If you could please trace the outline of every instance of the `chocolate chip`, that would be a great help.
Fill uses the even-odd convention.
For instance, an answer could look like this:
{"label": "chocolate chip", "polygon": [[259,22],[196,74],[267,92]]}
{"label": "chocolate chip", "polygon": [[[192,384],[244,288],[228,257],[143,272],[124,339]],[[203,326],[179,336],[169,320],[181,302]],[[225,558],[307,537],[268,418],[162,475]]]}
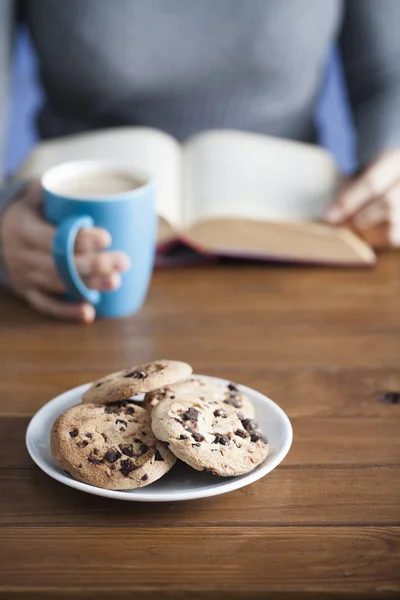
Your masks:
{"label": "chocolate chip", "polygon": [[189,437],[183,434],[181,434],[179,438],[181,440],[187,440],[188,438]]}
{"label": "chocolate chip", "polygon": [[183,421],[181,419],[174,417],[174,420],[180,424],[183,425]]}
{"label": "chocolate chip", "polygon": [[116,402],[110,403],[105,407],[105,413],[110,414],[119,414],[122,408],[123,408],[127,405],[127,401],[123,400],[121,400]]}
{"label": "chocolate chip", "polygon": [[213,412],[214,416],[217,417],[227,418],[228,415],[227,414],[225,410],[221,409],[218,409]]}
{"label": "chocolate chip", "polygon": [[91,457],[89,457],[88,460],[88,462],[92,464],[99,465],[103,463],[103,460],[101,460]]}
{"label": "chocolate chip", "polygon": [[88,446],[89,442],[87,440],[83,440],[83,441],[77,443],[77,446],[81,448]]}
{"label": "chocolate chip", "polygon": [[148,474],[144,474],[141,478],[141,481],[147,481],[149,478]]}
{"label": "chocolate chip", "polygon": [[254,420],[250,419],[245,419],[241,421],[243,426],[248,432],[251,432],[257,429],[258,427],[258,425]]}
{"label": "chocolate chip", "polygon": [[98,388],[102,386],[104,382],[100,382],[96,384],[95,387],[96,388]]}
{"label": "chocolate chip", "polygon": [[194,428],[188,427],[184,429],[186,430],[186,431],[190,433],[193,433],[194,430],[192,429]]}
{"label": "chocolate chip", "polygon": [[143,379],[147,377],[147,372],[142,369],[138,369],[140,370],[135,370],[130,372],[125,375],[124,374],[124,378],[141,379]]}
{"label": "chocolate chip", "polygon": [[224,403],[235,407],[236,408],[241,408],[243,405],[242,401],[237,398],[238,397],[230,397],[226,399],[225,398]]}
{"label": "chocolate chip", "polygon": [[383,402],[391,404],[396,404],[400,403],[400,392],[385,392],[387,393],[380,394],[379,399]]}
{"label": "chocolate chip", "polygon": [[204,436],[200,433],[196,432],[194,432],[193,431],[192,436],[196,442],[200,442],[204,440]]}
{"label": "chocolate chip", "polygon": [[142,444],[139,449],[140,453],[140,454],[144,454],[149,451],[149,446],[145,444]]}
{"label": "chocolate chip", "polygon": [[251,441],[254,442],[261,441],[261,442],[266,444],[267,442],[267,440],[262,434],[258,433],[252,433],[251,436]]}
{"label": "chocolate chip", "polygon": [[234,383],[230,382],[227,386],[228,390],[230,390],[232,392],[238,392],[238,388],[237,387]]}
{"label": "chocolate chip", "polygon": [[120,452],[117,450],[113,448],[107,451],[105,455],[105,459],[110,462],[113,463],[117,460],[122,456]]}
{"label": "chocolate chip", "polygon": [[127,427],[127,423],[126,421],[121,419],[117,419],[116,421],[116,425],[117,424],[121,423],[124,427]]}
{"label": "chocolate chip", "polygon": [[141,435],[145,437],[147,436],[147,433],[142,431],[140,431]]}
{"label": "chocolate chip", "polygon": [[171,395],[170,398],[171,399],[175,399],[175,395]]}
{"label": "chocolate chip", "polygon": [[71,438],[75,438],[79,433],[78,429],[75,429],[71,431],[70,430],[69,434]]}
{"label": "chocolate chip", "polygon": [[193,442],[192,447],[199,447],[202,445],[199,443],[194,443]]}
{"label": "chocolate chip", "polygon": [[115,464],[112,464],[110,468],[111,470],[115,470],[116,468]]}
{"label": "chocolate chip", "polygon": [[128,407],[125,412],[129,415],[133,415],[135,413],[135,409],[132,407]]}
{"label": "chocolate chip", "polygon": [[120,470],[124,476],[128,476],[130,472],[134,471],[137,468],[130,458],[128,458],[124,460],[121,460],[120,465],[121,466]]}
{"label": "chocolate chip", "polygon": [[218,443],[224,445],[228,445],[229,443],[229,437],[225,435],[217,434],[215,434],[215,438],[213,442],[214,443]]}
{"label": "chocolate chip", "polygon": [[132,458],[134,455],[133,446],[130,444],[119,444],[119,448],[124,455]]}
{"label": "chocolate chip", "polygon": [[92,433],[86,433],[85,436],[90,439],[92,439],[93,435]]}
{"label": "chocolate chip", "polygon": [[246,431],[241,429],[237,429],[234,433],[238,436],[242,438],[247,438],[249,435]]}
{"label": "chocolate chip", "polygon": [[164,463],[164,460],[158,449],[156,449],[155,454],[155,461],[163,461]]}
{"label": "chocolate chip", "polygon": [[239,418],[239,420],[243,421],[245,418],[246,417],[242,414],[244,413],[238,412],[236,413],[238,418]]}
{"label": "chocolate chip", "polygon": [[97,455],[99,454],[99,450],[96,448],[94,448],[93,451],[94,454]]}
{"label": "chocolate chip", "polygon": [[197,421],[200,413],[198,410],[192,407],[190,407],[186,412],[182,414],[182,417],[184,421]]}
{"label": "chocolate chip", "polygon": [[134,442],[137,443],[141,444],[142,442],[142,440],[138,438],[136,438],[135,437]]}

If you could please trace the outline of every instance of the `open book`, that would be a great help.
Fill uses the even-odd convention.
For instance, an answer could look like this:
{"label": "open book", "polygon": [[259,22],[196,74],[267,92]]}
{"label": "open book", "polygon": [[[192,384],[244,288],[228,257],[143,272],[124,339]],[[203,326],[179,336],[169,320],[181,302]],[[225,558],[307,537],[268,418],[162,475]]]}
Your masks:
{"label": "open book", "polygon": [[50,167],[65,161],[84,159],[110,160],[126,168],[137,167],[150,173],[156,181],[159,222],[158,245],[160,254],[174,256],[173,247],[179,242],[205,255],[343,265],[371,265],[376,261],[373,251],[351,231],[315,222],[321,219],[325,208],[332,200],[338,188],[340,176],[333,160],[327,152],[314,146],[251,133],[226,130],[208,131],[192,137],[182,144],[167,134],[151,128],[122,127],[60,138],[39,143],[17,174],[17,178],[39,176]]}

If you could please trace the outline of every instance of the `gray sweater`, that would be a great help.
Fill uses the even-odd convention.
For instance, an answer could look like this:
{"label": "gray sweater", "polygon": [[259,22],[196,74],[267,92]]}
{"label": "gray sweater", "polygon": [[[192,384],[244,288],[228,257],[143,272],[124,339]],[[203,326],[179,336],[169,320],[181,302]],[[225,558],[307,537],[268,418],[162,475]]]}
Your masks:
{"label": "gray sweater", "polygon": [[[382,150],[400,144],[400,0],[29,0],[18,2],[20,16],[28,25],[38,57],[45,101],[39,112],[37,122],[40,135],[47,138],[88,130],[126,124],[158,127],[181,139],[199,130],[213,128],[235,128],[306,141],[315,139],[313,115],[331,45],[338,40],[342,52],[348,89],[358,137],[359,164],[364,164]],[[12,36],[16,19],[16,3],[12,0],[0,0],[0,140],[4,139],[5,105]],[[14,189],[4,185],[0,194],[0,212],[14,195]]]}

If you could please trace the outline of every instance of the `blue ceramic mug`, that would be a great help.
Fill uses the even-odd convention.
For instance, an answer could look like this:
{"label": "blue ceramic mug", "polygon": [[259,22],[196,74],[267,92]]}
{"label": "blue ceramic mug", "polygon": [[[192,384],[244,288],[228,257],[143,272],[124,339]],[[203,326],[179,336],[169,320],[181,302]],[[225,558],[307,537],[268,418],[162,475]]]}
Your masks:
{"label": "blue ceramic mug", "polygon": [[[136,170],[131,172],[109,163],[97,161],[76,161],[62,164],[52,168],[44,174],[41,181],[44,195],[44,211],[46,219],[57,227],[53,247],[53,255],[60,277],[67,286],[69,300],[86,300],[95,306],[97,315],[101,317],[120,317],[137,312],[141,307],[146,296],[154,264],[156,246],[157,218],[155,210],[155,190],[152,181],[144,174]],[[80,229],[95,226],[107,229],[113,239],[110,249],[124,252],[129,256],[131,263],[130,270],[122,274],[122,282],[120,288],[114,291],[101,292],[87,288],[78,273],[74,263],[74,247],[76,235]]]}

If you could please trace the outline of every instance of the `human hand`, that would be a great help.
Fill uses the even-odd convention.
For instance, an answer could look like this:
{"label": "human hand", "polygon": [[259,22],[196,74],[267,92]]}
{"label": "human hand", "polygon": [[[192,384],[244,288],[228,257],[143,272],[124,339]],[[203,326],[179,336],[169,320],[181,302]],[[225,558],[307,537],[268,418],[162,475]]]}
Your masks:
{"label": "human hand", "polygon": [[[95,319],[95,309],[87,302],[67,302],[55,296],[67,291],[58,274],[52,255],[52,246],[55,232],[55,228],[44,219],[41,212],[42,200],[41,186],[37,180],[28,184],[24,194],[7,208],[0,222],[0,238],[2,242],[2,254],[14,291],[23,297],[34,308],[55,318],[74,320],[89,323]],[[80,231],[76,239],[75,248],[75,263],[78,271],[87,286],[99,290],[110,290],[117,289],[121,283],[120,273],[128,269],[130,265],[129,257],[124,253],[115,251],[97,252],[108,247],[112,241],[106,229],[94,228]]]}
{"label": "human hand", "polygon": [[385,151],[358,176],[346,184],[334,202],[328,209],[326,219],[329,223],[337,225],[342,224],[351,227],[372,246],[377,248],[400,247],[400,149]]}

